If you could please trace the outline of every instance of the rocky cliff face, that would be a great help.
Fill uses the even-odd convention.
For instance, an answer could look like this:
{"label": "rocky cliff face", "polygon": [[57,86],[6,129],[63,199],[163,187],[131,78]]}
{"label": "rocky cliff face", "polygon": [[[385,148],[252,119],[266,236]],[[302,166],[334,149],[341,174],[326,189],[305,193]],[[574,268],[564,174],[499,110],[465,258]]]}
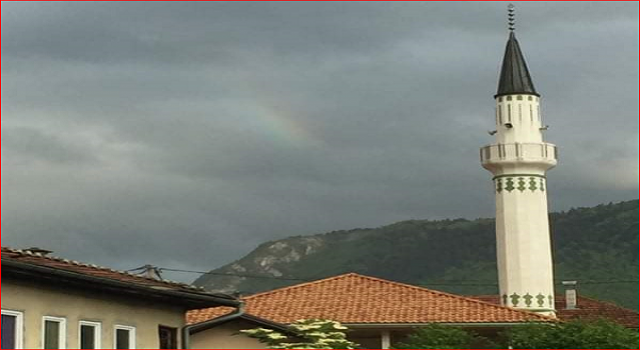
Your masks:
{"label": "rocky cliff face", "polygon": [[[470,220],[452,220],[430,221],[411,220],[375,229],[357,229],[304,237],[294,237],[263,244],[245,257],[199,278],[195,284],[216,292],[249,294],[350,272],[354,272],[418,285],[459,294],[497,294],[497,287],[494,221],[489,219]],[[578,209],[551,215],[557,282],[566,279],[581,281],[580,292],[586,295],[614,302],[638,310],[638,200]],[[611,282],[589,284],[590,281]]]}
{"label": "rocky cliff face", "polygon": [[[275,242],[269,242],[262,245],[246,257],[233,263],[212,271],[213,275],[206,275],[198,279],[194,284],[212,291],[226,293],[249,293],[256,292],[255,288],[248,290],[242,290],[247,283],[251,283],[261,279],[260,277],[273,277],[284,278],[292,265],[318,252],[326,244],[321,236],[317,237],[301,237],[291,238]],[[253,277],[234,277],[236,275]],[[272,282],[269,278],[263,280]],[[292,283],[298,279],[291,279]]]}

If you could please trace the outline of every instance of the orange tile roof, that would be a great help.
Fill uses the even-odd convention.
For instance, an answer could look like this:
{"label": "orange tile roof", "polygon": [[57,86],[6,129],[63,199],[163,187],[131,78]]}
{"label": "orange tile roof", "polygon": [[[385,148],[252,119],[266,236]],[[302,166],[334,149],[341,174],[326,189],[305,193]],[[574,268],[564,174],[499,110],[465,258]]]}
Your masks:
{"label": "orange tile roof", "polygon": [[[279,323],[289,324],[301,319],[328,319],[348,324],[415,324],[438,323],[508,323],[532,321],[552,321],[552,319],[535,314],[511,309],[472,299],[400,283],[354,274],[347,274],[314,282],[297,285],[251,296],[244,298],[248,314]],[[232,309],[219,307],[192,311],[187,314],[188,324],[194,324],[210,320],[229,313]]]}
{"label": "orange tile roof", "polygon": [[[639,313],[633,310],[623,308],[614,304],[593,299],[582,296],[578,296],[578,309],[566,310],[566,300],[564,296],[556,296],[556,302],[557,316],[561,321],[580,320],[587,320],[608,319],[629,328],[638,329],[639,321]],[[500,303],[499,297],[491,295],[489,296],[477,296],[471,297],[483,301],[498,304]]]}

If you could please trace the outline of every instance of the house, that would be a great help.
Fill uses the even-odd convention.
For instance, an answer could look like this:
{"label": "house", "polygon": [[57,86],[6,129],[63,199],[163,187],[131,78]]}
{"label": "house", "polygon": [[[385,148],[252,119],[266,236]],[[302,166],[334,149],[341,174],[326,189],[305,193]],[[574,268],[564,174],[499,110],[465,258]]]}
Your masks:
{"label": "house", "polygon": [[[531,322],[554,322],[553,318],[500,306],[494,304],[405,284],[356,274],[347,274],[309,283],[301,284],[251,296],[245,298],[245,317],[267,320],[281,326],[289,324],[301,319],[325,319],[341,322],[350,329],[349,339],[368,349],[388,349],[418,327],[434,323],[458,326],[489,335],[494,334],[510,326]],[[243,335],[238,335],[234,347],[222,347],[219,338],[227,338],[243,329],[257,328],[239,315],[233,316],[233,309],[226,307],[217,307],[191,311],[187,315],[187,321],[196,331],[191,337],[192,345],[197,348],[218,349],[230,348],[259,349],[265,346]]]}
{"label": "house", "polygon": [[[556,315],[559,320],[564,321],[580,320],[591,321],[601,319],[606,319],[619,324],[627,328],[638,330],[639,316],[639,312],[621,307],[614,304],[597,300],[582,296],[578,296],[575,298],[570,298],[558,295],[555,299]],[[499,296],[476,296],[470,297],[489,303],[500,304]],[[577,300],[574,306],[570,301],[568,304],[566,300]]]}
{"label": "house", "polygon": [[176,348],[187,345],[188,339],[182,336],[189,333],[183,314],[189,309],[221,306],[237,309],[241,303],[236,299],[228,296],[211,294],[187,285],[138,276],[124,272],[49,256],[45,250],[18,250],[2,247],[2,349],[63,349],[67,348],[86,349],[114,348],[121,349],[149,349]]}

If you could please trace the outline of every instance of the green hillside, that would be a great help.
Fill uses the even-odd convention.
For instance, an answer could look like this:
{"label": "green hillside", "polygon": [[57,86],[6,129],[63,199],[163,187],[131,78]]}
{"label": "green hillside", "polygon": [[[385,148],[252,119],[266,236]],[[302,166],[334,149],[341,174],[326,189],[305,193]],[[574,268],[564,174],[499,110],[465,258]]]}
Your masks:
{"label": "green hillside", "polygon": [[[489,219],[469,220],[458,219],[437,221],[406,221],[375,229],[359,229],[333,232],[319,235],[295,237],[263,244],[243,259],[211,272],[218,274],[279,277],[279,279],[206,275],[197,280],[195,284],[215,291],[253,293],[297,283],[294,279],[312,280],[349,272],[355,272],[419,285],[460,294],[497,294],[497,276],[495,262],[495,246],[494,221]],[[638,200],[575,210],[551,215],[557,280],[578,280],[580,293],[638,310]]]}

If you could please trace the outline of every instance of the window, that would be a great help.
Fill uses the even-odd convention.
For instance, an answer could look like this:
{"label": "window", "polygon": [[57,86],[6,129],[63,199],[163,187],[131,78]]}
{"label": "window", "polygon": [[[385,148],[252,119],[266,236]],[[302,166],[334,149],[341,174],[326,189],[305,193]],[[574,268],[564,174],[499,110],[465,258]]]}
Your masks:
{"label": "window", "polygon": [[533,107],[532,105],[528,106],[530,107],[530,120],[532,124],[534,121],[534,116]]}
{"label": "window", "polygon": [[175,328],[160,326],[159,331],[160,349],[178,349],[177,334],[177,329]]}
{"label": "window", "polygon": [[22,349],[23,345],[23,313],[6,310],[2,310],[1,329],[1,341],[2,349]]}
{"label": "window", "polygon": [[135,332],[135,328],[127,326],[115,326],[115,349],[135,349],[135,341],[136,337]]}
{"label": "window", "polygon": [[79,349],[101,349],[101,325],[100,323],[84,321],[80,321],[79,326]]}
{"label": "window", "polygon": [[43,319],[43,323],[42,338],[43,349],[66,349],[66,320],[63,318],[45,316]]}
{"label": "window", "polygon": [[523,119],[522,106],[520,103],[518,106],[518,110],[519,122],[522,123]]}

